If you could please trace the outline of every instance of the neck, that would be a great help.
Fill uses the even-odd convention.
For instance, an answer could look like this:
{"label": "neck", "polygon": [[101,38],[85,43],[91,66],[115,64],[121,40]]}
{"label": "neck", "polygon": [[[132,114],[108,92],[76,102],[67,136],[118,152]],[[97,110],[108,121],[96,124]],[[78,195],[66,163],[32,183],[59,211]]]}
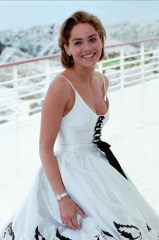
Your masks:
{"label": "neck", "polygon": [[94,74],[95,70],[95,68],[90,68],[92,69],[88,68],[90,69],[86,68],[84,69],[83,67],[82,69],[76,68],[74,68],[76,67],[72,68],[72,71],[75,75],[75,80],[76,78],[75,82],[79,84],[89,88],[92,84]]}

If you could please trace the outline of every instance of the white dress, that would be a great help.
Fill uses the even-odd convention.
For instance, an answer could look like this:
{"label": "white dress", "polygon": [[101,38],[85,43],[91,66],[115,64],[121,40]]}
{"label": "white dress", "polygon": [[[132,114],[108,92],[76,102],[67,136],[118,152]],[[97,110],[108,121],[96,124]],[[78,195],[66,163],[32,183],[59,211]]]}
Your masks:
{"label": "white dress", "polygon": [[[127,175],[127,179],[113,167],[109,163],[105,155],[100,151],[95,143],[93,143],[95,127],[100,117],[86,104],[75,89],[75,102],[71,111],[63,118],[58,136],[56,142],[55,153],[59,166],[61,174],[66,190],[70,196],[86,213],[88,217],[84,218],[77,215],[78,221],[82,224],[82,228],[78,230],[70,230],[63,225],[60,217],[58,205],[56,198],[52,190],[42,167],[39,169],[33,185],[30,192],[22,205],[16,212],[2,232],[0,236],[0,240],[55,240],[59,239],[64,240],[102,240],[106,239],[111,240],[159,240],[159,218],[155,212],[138,191]],[[103,118],[103,124],[107,123],[109,116],[108,111]]]}

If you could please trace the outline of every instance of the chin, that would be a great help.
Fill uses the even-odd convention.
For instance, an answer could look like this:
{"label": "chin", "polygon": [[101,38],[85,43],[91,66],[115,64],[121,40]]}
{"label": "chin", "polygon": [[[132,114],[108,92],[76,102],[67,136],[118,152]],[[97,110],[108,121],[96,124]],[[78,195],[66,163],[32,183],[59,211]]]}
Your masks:
{"label": "chin", "polygon": [[95,67],[97,62],[99,61],[97,60],[90,60],[88,61],[83,61],[82,64],[83,66],[88,67]]}

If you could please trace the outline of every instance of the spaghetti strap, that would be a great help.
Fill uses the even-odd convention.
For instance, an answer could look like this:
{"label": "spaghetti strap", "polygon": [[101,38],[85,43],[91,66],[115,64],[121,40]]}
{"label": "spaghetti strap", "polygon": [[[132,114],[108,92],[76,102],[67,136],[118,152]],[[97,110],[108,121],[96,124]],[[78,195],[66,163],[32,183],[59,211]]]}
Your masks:
{"label": "spaghetti strap", "polygon": [[[59,76],[63,77],[71,86],[75,91],[77,91],[74,86],[69,79],[64,76],[65,75],[60,74]],[[106,87],[104,76],[102,73],[103,85],[104,83],[105,96],[106,98],[106,90],[107,92]]]}
{"label": "spaghetti strap", "polygon": [[103,73],[102,75],[103,83],[104,84],[105,96],[104,95],[105,103],[106,101],[109,107],[109,102],[107,96],[107,92],[106,85]]}
{"label": "spaghetti strap", "polygon": [[71,86],[74,90],[76,92],[77,91],[73,85],[70,80],[63,75],[58,75],[64,78]]}
{"label": "spaghetti strap", "polygon": [[106,93],[106,86],[104,76],[102,73],[103,85],[104,83],[105,95]]}

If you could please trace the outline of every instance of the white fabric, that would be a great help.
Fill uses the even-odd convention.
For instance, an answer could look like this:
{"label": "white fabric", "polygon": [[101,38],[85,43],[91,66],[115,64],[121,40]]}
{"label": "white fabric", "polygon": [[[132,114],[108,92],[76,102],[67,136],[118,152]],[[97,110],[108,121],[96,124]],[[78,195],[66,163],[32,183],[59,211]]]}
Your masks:
{"label": "white fabric", "polygon": [[[103,239],[127,240],[132,239],[155,240],[159,240],[159,218],[154,211],[140,194],[129,178],[127,180],[109,164],[105,156],[99,151],[97,147],[92,141],[93,140],[94,128],[99,116],[89,108],[80,96],[75,90],[75,102],[72,110],[62,120],[61,127],[56,141],[55,152],[64,184],[68,193],[71,197],[87,214],[87,218],[83,218],[77,215],[78,221],[82,223],[82,229],[78,230],[72,230],[68,229],[62,224],[56,198],[52,190],[42,167],[39,170],[36,177],[31,191],[21,207],[17,211],[10,221],[12,224],[5,228],[1,235],[0,240],[32,240],[36,239],[45,240],[68,239],[75,240],[105,240]],[[105,115],[104,123],[108,122],[109,116],[108,111]]]}

